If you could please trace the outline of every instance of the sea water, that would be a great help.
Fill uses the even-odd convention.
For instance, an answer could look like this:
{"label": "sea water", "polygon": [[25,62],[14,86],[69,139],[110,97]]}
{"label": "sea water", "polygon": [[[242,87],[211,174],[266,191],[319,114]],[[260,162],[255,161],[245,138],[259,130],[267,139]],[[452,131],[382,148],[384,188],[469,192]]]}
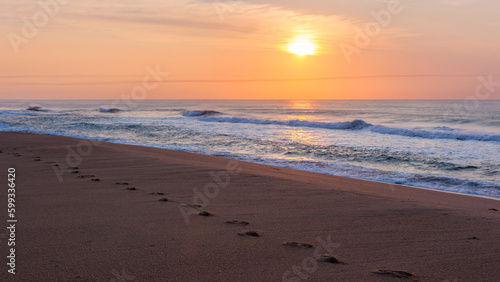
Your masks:
{"label": "sea water", "polygon": [[275,100],[269,101],[241,100],[181,100],[103,101],[48,100],[44,101],[0,101],[0,131],[17,131],[49,134],[103,140],[114,143],[131,144],[195,152],[240,160],[342,176],[464,193],[500,197],[500,101],[479,101],[472,106],[461,101],[400,101],[372,100],[368,101],[332,100]]}

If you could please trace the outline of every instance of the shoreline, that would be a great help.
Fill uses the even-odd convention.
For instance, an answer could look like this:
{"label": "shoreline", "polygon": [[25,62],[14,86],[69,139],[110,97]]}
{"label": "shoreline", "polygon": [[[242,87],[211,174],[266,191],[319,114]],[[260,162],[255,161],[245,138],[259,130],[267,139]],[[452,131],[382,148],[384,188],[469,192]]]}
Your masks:
{"label": "shoreline", "polygon": [[[75,137],[70,134],[52,134],[41,131],[33,130],[33,132],[17,131],[0,131],[0,134],[5,133],[17,133],[41,135],[53,136],[77,139],[80,140],[86,140],[94,142],[104,142],[104,143],[120,145],[141,147],[146,148],[152,148],[162,150],[176,151],[191,154],[195,154],[207,156],[212,156],[226,159],[235,160],[235,159],[228,158],[223,156],[216,156],[204,153],[203,150],[192,150],[194,151],[180,149],[166,148],[170,146],[157,145],[155,144],[146,145],[142,143],[118,143],[98,140],[102,138],[90,138],[82,136]],[[237,161],[281,168],[320,174],[325,175],[365,181],[390,185],[421,189],[446,193],[471,196],[476,197],[489,199],[500,200],[500,195],[496,196],[491,196],[483,194],[466,193],[446,190],[438,188],[433,188],[392,183],[368,179],[345,176],[340,176],[332,174],[294,168],[287,168],[258,162],[254,162],[247,160],[236,160]]]}
{"label": "shoreline", "polygon": [[[227,159],[213,156],[171,150],[110,143],[58,136],[7,132],[1,132],[0,163],[3,171],[15,165],[17,180],[16,209],[17,223],[16,276],[9,274],[4,263],[1,276],[7,281],[37,280],[66,281],[70,280],[93,281],[129,279],[141,281],[163,280],[216,281],[301,281],[306,278],[313,281],[387,281],[402,277],[402,272],[408,273],[411,280],[426,281],[498,281],[500,234],[500,203],[497,199],[435,190],[342,177]],[[7,199],[7,189],[0,189],[1,199]],[[6,240],[2,240],[1,252],[7,254]]]}

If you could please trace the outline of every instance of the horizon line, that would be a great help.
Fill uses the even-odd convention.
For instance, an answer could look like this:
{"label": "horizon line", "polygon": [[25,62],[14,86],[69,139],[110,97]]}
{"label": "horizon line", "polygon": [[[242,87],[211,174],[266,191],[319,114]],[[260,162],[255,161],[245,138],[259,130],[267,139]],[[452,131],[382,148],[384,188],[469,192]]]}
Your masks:
{"label": "horizon line", "polygon": [[[159,80],[158,83],[240,83],[263,82],[287,82],[310,81],[344,80],[357,79],[367,79],[380,78],[384,79],[391,78],[437,78],[442,77],[449,78],[472,77],[482,76],[481,75],[463,74],[387,74],[385,75],[373,75],[351,76],[337,76],[323,77],[301,78],[280,78],[258,79],[196,79],[174,80]],[[103,85],[126,84],[136,84],[143,83],[143,80],[134,80],[130,81],[98,81],[76,82],[67,82],[63,83],[59,82],[24,82],[4,83],[0,83],[1,86],[18,85],[62,86],[79,85]],[[33,77],[74,77],[72,76],[0,76],[0,78]]]}

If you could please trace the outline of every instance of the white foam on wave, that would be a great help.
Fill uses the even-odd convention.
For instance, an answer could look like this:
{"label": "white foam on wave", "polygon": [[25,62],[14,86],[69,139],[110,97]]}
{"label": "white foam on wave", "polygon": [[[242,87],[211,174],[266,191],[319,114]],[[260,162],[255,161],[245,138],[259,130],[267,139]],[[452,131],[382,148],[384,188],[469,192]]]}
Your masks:
{"label": "white foam on wave", "polygon": [[496,134],[491,134],[484,132],[474,132],[462,131],[446,129],[437,129],[432,130],[426,129],[415,129],[395,128],[383,126],[376,125],[371,127],[370,131],[382,134],[396,135],[410,137],[414,137],[430,139],[443,139],[464,140],[485,141],[496,142],[500,142],[500,135]]}
{"label": "white foam on wave", "polygon": [[218,122],[241,123],[249,124],[266,125],[280,125],[298,127],[325,128],[323,129],[362,129],[372,125],[367,123],[362,120],[357,120],[346,122],[336,122],[332,123],[322,122],[314,122],[303,120],[288,120],[284,121],[276,120],[271,120],[253,119],[233,117],[206,117],[201,119],[202,121],[211,122]]}
{"label": "white foam on wave", "polygon": [[464,131],[447,127],[438,127],[426,129],[418,128],[404,128],[390,127],[378,125],[373,125],[362,120],[356,120],[344,122],[316,122],[304,120],[277,120],[255,119],[235,117],[201,117],[200,120],[207,122],[234,123],[265,125],[279,125],[295,127],[300,127],[317,128],[339,130],[360,130],[365,129],[375,133],[393,135],[431,139],[473,140],[478,141],[500,142],[500,135],[483,132],[474,132]]}
{"label": "white foam on wave", "polygon": [[500,199],[500,188],[498,184],[485,181],[448,177],[430,174],[421,174],[392,171],[387,171],[376,169],[366,168],[361,166],[328,162],[326,163],[306,160],[302,161],[259,157],[253,157],[235,154],[215,154],[218,156],[245,161],[275,166],[319,173],[366,180],[392,184],[410,186],[415,188],[428,189],[436,191],[478,196],[483,196],[492,199]]}

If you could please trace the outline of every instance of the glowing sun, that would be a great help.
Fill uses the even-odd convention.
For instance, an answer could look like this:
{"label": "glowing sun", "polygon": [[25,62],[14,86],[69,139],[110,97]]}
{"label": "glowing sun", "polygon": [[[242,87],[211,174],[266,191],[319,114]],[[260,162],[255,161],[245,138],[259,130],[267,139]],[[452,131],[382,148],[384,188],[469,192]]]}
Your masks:
{"label": "glowing sun", "polygon": [[292,41],[288,46],[287,51],[291,53],[295,54],[299,56],[310,55],[314,55],[316,52],[316,44],[311,41],[310,39],[300,38]]}

